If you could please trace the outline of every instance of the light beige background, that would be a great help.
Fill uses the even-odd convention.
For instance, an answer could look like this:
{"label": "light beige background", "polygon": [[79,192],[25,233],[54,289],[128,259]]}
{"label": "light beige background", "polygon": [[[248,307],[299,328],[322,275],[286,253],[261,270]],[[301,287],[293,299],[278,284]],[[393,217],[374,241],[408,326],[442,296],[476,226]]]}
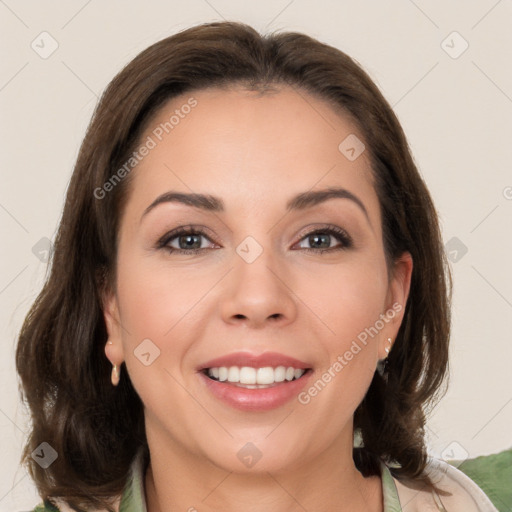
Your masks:
{"label": "light beige background", "polygon": [[[450,390],[429,421],[428,438],[433,456],[462,457],[494,452],[512,446],[512,272],[512,142],[512,5],[510,1],[371,1],[297,0],[261,1],[210,0],[129,2],[88,0],[39,2],[0,0],[1,67],[0,72],[1,144],[0,224],[1,228],[0,315],[3,336],[0,363],[0,436],[2,444],[0,471],[0,511],[30,510],[39,500],[29,477],[18,463],[27,423],[19,398],[14,365],[15,339],[27,310],[43,284],[46,266],[32,251],[43,237],[54,238],[66,189],[81,140],[99,95],[118,70],[149,44],[194,24],[223,19],[246,21],[262,32],[278,29],[303,31],[350,54],[367,70],[393,106],[407,134],[416,161],[432,193],[440,215],[445,243],[465,245],[468,253],[451,253],[455,281]],[[46,60],[32,49],[31,43],[49,51],[51,40],[40,32],[47,31],[59,46]],[[454,59],[467,41],[468,49]]]}

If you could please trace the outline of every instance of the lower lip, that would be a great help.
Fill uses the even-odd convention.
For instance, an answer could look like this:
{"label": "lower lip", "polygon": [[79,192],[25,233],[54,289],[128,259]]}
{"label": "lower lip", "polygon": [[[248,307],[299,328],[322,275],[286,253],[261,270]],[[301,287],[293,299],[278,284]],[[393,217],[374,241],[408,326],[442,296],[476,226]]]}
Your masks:
{"label": "lower lip", "polygon": [[212,394],[224,402],[233,407],[245,411],[265,411],[274,409],[281,406],[299,394],[302,388],[304,388],[312,373],[312,370],[307,370],[302,377],[296,380],[277,383],[274,386],[266,388],[248,389],[224,382],[217,381],[210,378],[202,372],[199,372],[199,376],[203,379],[207,387]]}

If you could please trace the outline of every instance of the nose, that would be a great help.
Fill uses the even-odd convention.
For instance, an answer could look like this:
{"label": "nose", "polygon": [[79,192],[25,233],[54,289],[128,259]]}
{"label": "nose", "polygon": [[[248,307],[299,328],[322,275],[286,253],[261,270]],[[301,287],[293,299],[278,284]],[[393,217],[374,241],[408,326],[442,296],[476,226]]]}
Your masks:
{"label": "nose", "polygon": [[281,327],[294,321],[297,313],[296,308],[296,296],[293,290],[292,276],[280,265],[276,265],[265,250],[255,261],[249,263],[235,253],[233,260],[234,267],[227,277],[227,282],[220,299],[221,316],[226,323],[235,324],[245,324],[249,327],[256,329],[271,325]]}

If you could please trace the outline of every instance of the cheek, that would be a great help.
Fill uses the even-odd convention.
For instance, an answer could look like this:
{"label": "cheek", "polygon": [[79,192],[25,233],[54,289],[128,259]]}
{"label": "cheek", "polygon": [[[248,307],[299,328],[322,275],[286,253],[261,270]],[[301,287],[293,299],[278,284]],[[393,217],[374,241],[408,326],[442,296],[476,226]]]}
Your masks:
{"label": "cheek", "polygon": [[321,274],[317,273],[313,282],[306,276],[301,286],[307,300],[307,304],[324,324],[327,330],[331,335],[332,343],[342,349],[347,341],[355,338],[361,333],[375,324],[383,310],[387,291],[387,276],[384,267],[372,258],[367,260],[363,257],[354,258],[346,264],[323,269]]}
{"label": "cheek", "polygon": [[[317,286],[309,286],[314,292],[309,294],[308,303],[313,311],[317,312],[323,326],[322,344],[327,356],[326,361],[318,373],[318,377],[321,381],[317,387],[319,390],[324,384],[331,390],[324,394],[324,406],[340,408],[340,400],[348,410],[353,410],[362,399],[374,375],[378,358],[378,341],[381,337],[382,327],[386,324],[381,321],[381,314],[385,313],[384,308],[387,289],[387,274],[384,266],[372,258],[367,260],[362,256],[346,265],[328,269],[324,277],[315,281]],[[309,283],[303,282],[304,290]],[[327,283],[322,288],[319,283]]]}
{"label": "cheek", "polygon": [[175,325],[189,313],[208,288],[208,283],[188,269],[175,268],[171,272],[163,260],[146,261],[142,258],[134,257],[127,256],[124,260],[120,260],[118,279],[118,292],[120,300],[121,313],[126,323],[127,330],[138,336],[161,339],[167,335],[170,336]]}
{"label": "cheek", "polygon": [[[166,370],[173,375],[180,375],[183,365],[188,361],[187,355],[197,338],[200,337],[208,316],[204,309],[208,303],[208,292],[218,280],[218,274],[210,272],[206,273],[185,265],[170,268],[164,257],[150,259],[131,254],[119,259],[118,284],[118,295],[123,326],[123,341],[125,362],[129,373],[136,388],[143,395],[152,395],[155,391],[154,386],[157,381],[159,388],[174,389],[175,383]],[[138,356],[150,352],[149,361],[156,356],[149,366]]]}
{"label": "cheek", "polygon": [[323,334],[321,338],[321,349],[325,352],[324,363],[317,369],[315,377],[299,396],[299,402],[311,411],[311,421],[315,428],[320,428],[316,424],[321,420],[324,432],[338,433],[350,419],[357,407],[362,401],[375,373],[378,357],[378,342],[380,334],[374,327],[379,320],[384,302],[385,290],[378,273],[373,273],[368,269],[364,272],[352,270],[330,273],[328,292],[315,292],[317,306],[322,310]]}
{"label": "cheek", "polygon": [[187,404],[186,395],[181,396],[182,390],[173,377],[180,374],[177,370],[187,353],[191,341],[197,333],[201,304],[200,300],[211,285],[189,271],[181,272],[178,268],[171,272],[161,263],[149,262],[131,255],[119,259],[118,276],[118,297],[123,330],[124,361],[133,384],[148,410],[158,410],[164,406],[171,408],[181,401]]}

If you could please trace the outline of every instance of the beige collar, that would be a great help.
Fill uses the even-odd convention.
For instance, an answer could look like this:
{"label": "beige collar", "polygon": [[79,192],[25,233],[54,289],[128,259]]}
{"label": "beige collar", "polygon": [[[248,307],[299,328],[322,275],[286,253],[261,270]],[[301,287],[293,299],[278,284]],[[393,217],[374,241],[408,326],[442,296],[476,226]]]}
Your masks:
{"label": "beige collar", "polygon": [[453,466],[441,460],[430,458],[426,470],[439,492],[427,490],[416,483],[402,481],[402,483],[393,477],[401,507],[397,510],[405,512],[429,512],[433,511],[450,512],[499,512],[482,490],[465,474]]}

